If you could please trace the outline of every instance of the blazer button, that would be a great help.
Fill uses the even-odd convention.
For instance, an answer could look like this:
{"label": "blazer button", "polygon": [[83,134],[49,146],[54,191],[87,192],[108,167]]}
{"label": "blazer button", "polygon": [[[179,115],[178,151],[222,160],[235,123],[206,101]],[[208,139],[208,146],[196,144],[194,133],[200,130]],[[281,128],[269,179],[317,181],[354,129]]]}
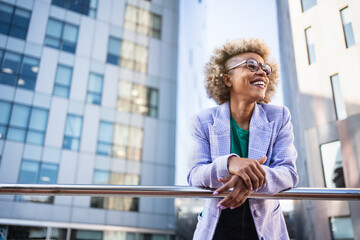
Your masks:
{"label": "blazer button", "polygon": [[260,216],[260,212],[258,210],[254,210],[254,215],[255,217],[259,217]]}

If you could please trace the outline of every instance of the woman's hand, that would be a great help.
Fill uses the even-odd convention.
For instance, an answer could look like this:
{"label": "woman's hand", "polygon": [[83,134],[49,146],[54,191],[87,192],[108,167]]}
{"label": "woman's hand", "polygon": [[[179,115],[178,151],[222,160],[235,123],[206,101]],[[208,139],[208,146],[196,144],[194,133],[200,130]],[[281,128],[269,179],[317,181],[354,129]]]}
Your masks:
{"label": "woman's hand", "polygon": [[242,205],[246,200],[251,192],[247,187],[244,182],[242,178],[236,175],[230,175],[223,179],[217,179],[221,182],[226,184],[219,188],[214,192],[214,196],[227,191],[228,189],[233,188],[233,189],[229,195],[219,202],[218,207],[219,208],[224,209],[228,208],[233,209],[238,207]]}
{"label": "woman's hand", "polygon": [[228,164],[229,172],[234,175],[236,175],[242,178],[245,183],[246,186],[251,190],[255,190],[262,186],[266,181],[266,174],[261,165],[265,163],[267,158],[266,156],[262,157],[263,158],[257,159],[242,158],[235,156],[231,156],[228,160]]}

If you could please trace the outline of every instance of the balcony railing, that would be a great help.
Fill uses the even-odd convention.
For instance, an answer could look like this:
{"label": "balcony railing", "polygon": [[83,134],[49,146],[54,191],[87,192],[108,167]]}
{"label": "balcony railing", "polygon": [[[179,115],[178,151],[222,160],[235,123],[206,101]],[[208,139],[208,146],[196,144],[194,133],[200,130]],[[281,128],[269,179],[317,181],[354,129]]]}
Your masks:
{"label": "balcony railing", "polygon": [[[213,190],[209,189],[203,189],[186,186],[143,186],[103,185],[65,185],[35,184],[0,184],[0,194],[13,195],[49,195],[94,196],[114,196],[137,197],[156,197],[179,198],[216,198],[228,196],[229,192],[224,193],[216,196],[213,195]],[[360,188],[295,188],[272,195],[257,193],[250,194],[249,198],[266,199],[278,199],[331,200],[356,201],[360,201]]]}

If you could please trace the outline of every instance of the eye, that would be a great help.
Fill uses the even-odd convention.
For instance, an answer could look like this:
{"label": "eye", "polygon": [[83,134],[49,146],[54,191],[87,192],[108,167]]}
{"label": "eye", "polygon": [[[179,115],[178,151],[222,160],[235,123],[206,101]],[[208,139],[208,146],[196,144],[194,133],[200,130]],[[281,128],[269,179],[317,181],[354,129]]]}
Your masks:
{"label": "eye", "polygon": [[252,71],[257,71],[258,69],[258,62],[254,59],[249,59],[247,62],[247,67]]}
{"label": "eye", "polygon": [[270,65],[268,64],[264,64],[262,67],[262,68],[266,74],[267,75],[269,76],[272,72],[272,69]]}

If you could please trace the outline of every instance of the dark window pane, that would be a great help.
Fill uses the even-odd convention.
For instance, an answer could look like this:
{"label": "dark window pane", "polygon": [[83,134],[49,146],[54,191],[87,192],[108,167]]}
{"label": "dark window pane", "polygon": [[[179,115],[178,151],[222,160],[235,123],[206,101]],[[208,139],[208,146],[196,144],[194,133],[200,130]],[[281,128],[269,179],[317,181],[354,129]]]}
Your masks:
{"label": "dark window pane", "polygon": [[3,73],[12,74],[18,74],[20,70],[21,59],[21,55],[10,52],[5,52],[4,59],[4,61],[2,65],[2,71]]}
{"label": "dark window pane", "polygon": [[109,54],[107,56],[107,62],[115,65],[118,65],[119,61],[119,60],[118,56]]}
{"label": "dark window pane", "polygon": [[19,178],[18,183],[35,184],[37,183],[39,171],[39,162],[38,162],[23,160],[22,163],[20,170]]}
{"label": "dark window pane", "polygon": [[71,53],[75,53],[76,49],[76,44],[68,42],[63,42],[63,44],[61,48],[63,50]]}
{"label": "dark window pane", "polygon": [[25,29],[27,29],[29,24],[30,18],[31,15],[29,11],[24,10],[16,8],[13,20],[13,25],[15,25],[21,27]]}
{"label": "dark window pane", "polygon": [[77,151],[79,150],[80,144],[80,140],[76,138],[64,136],[66,137],[64,137],[63,148],[72,150]]}
{"label": "dark window pane", "polygon": [[58,165],[57,164],[43,163],[42,163],[40,168],[40,172],[39,179],[38,183],[43,184],[56,184],[57,180],[58,169]]}
{"label": "dark window pane", "polygon": [[13,25],[10,31],[9,35],[19,38],[24,39],[26,38],[27,30],[27,29],[20,27],[15,26]]}
{"label": "dark window pane", "polygon": [[9,33],[10,25],[7,23],[0,22],[0,33],[7,35]]}
{"label": "dark window pane", "polygon": [[8,233],[7,238],[8,240],[19,239],[26,239],[28,240],[33,239],[46,239],[46,236],[47,228],[43,227],[35,227],[15,226],[11,226],[11,224],[8,228]]}
{"label": "dark window pane", "polygon": [[9,25],[10,25],[12,17],[13,11],[14,11],[14,7],[6,4],[0,3],[0,22],[5,23]]}

